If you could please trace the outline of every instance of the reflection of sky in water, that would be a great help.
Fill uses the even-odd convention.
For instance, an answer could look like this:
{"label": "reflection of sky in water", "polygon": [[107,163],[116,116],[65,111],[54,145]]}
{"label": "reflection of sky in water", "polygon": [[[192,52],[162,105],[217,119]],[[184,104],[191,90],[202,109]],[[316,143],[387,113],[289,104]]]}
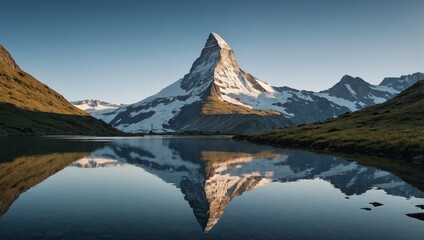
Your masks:
{"label": "reflection of sky in water", "polygon": [[[232,239],[257,238],[343,239],[421,239],[424,234],[423,222],[407,217],[405,213],[421,212],[415,205],[424,204],[423,193],[391,174],[374,168],[366,167],[334,157],[304,152],[289,151],[244,143],[220,140],[166,139],[124,140],[99,148],[83,161],[101,159],[115,159],[120,163],[96,168],[82,168],[77,164],[62,170],[20,196],[5,215],[0,218],[0,237],[22,234],[21,239],[37,236],[43,236],[50,231],[58,231],[70,238],[103,234],[107,237],[150,238],[216,238],[225,236]],[[385,205],[375,208],[368,203],[377,201]],[[208,155],[212,150],[221,154],[214,154],[212,158]],[[376,186],[390,187],[384,190],[376,188]],[[364,211],[363,207],[370,207],[373,211]],[[201,156],[205,161],[195,160]],[[204,234],[201,228],[210,231]],[[243,153],[242,148],[249,149]]]}

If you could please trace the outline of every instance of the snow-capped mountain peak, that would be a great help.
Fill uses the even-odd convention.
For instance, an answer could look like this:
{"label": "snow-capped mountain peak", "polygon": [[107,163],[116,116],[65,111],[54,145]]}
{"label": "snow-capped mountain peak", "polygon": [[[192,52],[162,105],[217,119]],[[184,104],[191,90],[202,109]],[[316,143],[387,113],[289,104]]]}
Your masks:
{"label": "snow-capped mountain peak", "polygon": [[[194,62],[189,72],[183,78],[168,86],[158,93],[132,105],[125,106],[109,111],[92,113],[94,117],[99,118],[119,129],[128,132],[151,132],[197,131],[235,133],[253,133],[288,126],[325,120],[350,111],[355,111],[388,100],[404,89],[407,84],[398,84],[402,79],[387,80],[380,85],[372,85],[358,77],[344,76],[340,82],[330,89],[320,92],[303,91],[285,87],[274,87],[246,72],[241,69],[233,51],[227,42],[216,33],[210,33],[201,54]],[[420,75],[407,80],[408,84],[418,80]]]}
{"label": "snow-capped mountain peak", "polygon": [[116,109],[122,105],[120,104],[114,104],[98,100],[92,99],[85,99],[87,100],[75,101],[71,102],[71,104],[72,104],[80,109],[90,113],[97,111],[106,110]]}
{"label": "snow-capped mountain peak", "polygon": [[206,48],[211,47],[213,47],[217,45],[221,48],[224,48],[231,49],[230,47],[223,38],[218,35],[217,33],[211,32],[209,36],[208,40],[205,46]]}
{"label": "snow-capped mountain peak", "polygon": [[275,111],[268,111],[256,110],[248,103],[238,100],[239,96],[257,97],[266,89],[272,89],[272,87],[258,80],[251,75],[241,70],[233,52],[227,43],[216,33],[211,32],[200,55],[194,62],[188,74],[156,94],[132,105],[122,107],[116,110],[92,115],[98,117],[118,128],[130,132],[153,132],[193,130],[210,125],[209,131],[220,131],[216,127],[216,118],[226,121],[223,125],[238,128],[238,122],[243,116],[235,117],[231,114],[251,114],[250,119],[261,115],[260,119],[252,119],[252,128],[260,125],[277,127],[281,125],[281,120],[273,119],[267,123],[265,115],[280,115]]}
{"label": "snow-capped mountain peak", "polygon": [[390,77],[384,78],[382,82],[381,81],[380,86],[386,86],[394,89],[400,92],[401,91],[411,86],[418,81],[424,79],[424,73],[417,72],[417,73],[407,75],[403,75],[400,77]]}
{"label": "snow-capped mountain peak", "polygon": [[228,45],[223,41],[221,37],[216,34],[211,33],[208,38],[206,42],[205,47],[202,49],[200,57],[196,59],[191,68],[189,73],[185,75],[181,82],[180,87],[192,95],[201,95],[203,97],[205,91],[209,89],[210,85],[213,81],[214,74],[214,70],[221,58],[221,49],[230,49]]}
{"label": "snow-capped mountain peak", "polygon": [[[265,90],[261,85],[268,85],[263,82],[259,83],[257,79],[241,70],[233,52],[228,44],[217,33],[211,33],[208,38],[199,58],[194,63],[189,73],[185,75],[181,83],[181,88],[194,95],[199,95],[204,99],[212,94],[224,101],[234,104],[252,108],[252,107],[237,100],[231,97],[231,95],[237,96],[243,94],[256,97]],[[268,89],[273,89],[269,85]]]}

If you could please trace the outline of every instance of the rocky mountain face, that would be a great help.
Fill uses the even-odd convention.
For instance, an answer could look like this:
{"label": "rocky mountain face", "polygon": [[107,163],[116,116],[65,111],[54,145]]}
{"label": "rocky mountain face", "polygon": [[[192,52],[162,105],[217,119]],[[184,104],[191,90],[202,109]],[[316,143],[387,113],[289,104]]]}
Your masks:
{"label": "rocky mountain face", "polygon": [[19,67],[6,49],[0,45],[0,136],[5,135],[35,135],[58,134],[80,134],[105,135],[122,134],[107,124],[92,117],[87,113],[75,107],[71,104],[61,95],[36,79],[24,71]]}
{"label": "rocky mountain face", "polygon": [[420,80],[424,80],[424,73],[414,73],[416,74],[408,75],[404,75],[398,78],[392,77],[385,78],[381,83],[380,85],[392,88],[400,92],[410,87],[418,81]]}
{"label": "rocky mountain face", "polygon": [[233,52],[225,41],[216,34],[211,33],[200,56],[193,64],[189,72],[184,77],[155,95],[137,103],[120,108],[114,111],[106,111],[102,113],[97,113],[96,117],[104,120],[119,129],[123,129],[128,132],[169,131],[189,131],[193,130],[206,131],[220,131],[235,132],[244,130],[249,131],[254,131],[280,127],[282,123],[290,124],[289,120],[282,118],[280,113],[274,110],[268,110],[255,109],[237,99],[226,95],[232,92],[238,92],[242,94],[256,95],[261,93],[259,89],[263,89],[257,79],[241,70],[238,65]]}
{"label": "rocky mountain face", "polygon": [[120,130],[127,132],[159,132],[192,131],[239,133],[251,133],[328,119],[350,111],[355,111],[365,107],[386,101],[422,77],[422,73],[396,78],[385,79],[382,84],[375,86],[370,84],[359,78],[344,76],[340,82],[330,89],[320,92],[303,91],[285,87],[274,87],[262,81],[241,69],[230,46],[216,33],[211,33],[199,57],[193,64],[189,72],[181,79],[167,87],[158,93],[137,103],[112,110],[97,111],[92,115],[109,123]]}
{"label": "rocky mountain face", "polygon": [[321,92],[320,93],[321,96],[333,101],[342,104],[346,107],[351,111],[355,111],[361,109],[365,107],[384,102],[399,93],[399,91],[383,86],[374,86],[368,83],[362,79],[358,77],[353,77],[346,75],[338,83],[329,89]]}
{"label": "rocky mountain face", "polygon": [[[210,231],[224,214],[225,209],[232,200],[246,192],[273,182],[291,182],[309,179],[318,179],[330,183],[347,196],[363,194],[372,189],[382,189],[388,194],[408,198],[413,197],[424,198],[423,192],[407,183],[389,172],[365,166],[336,157],[308,152],[284,150],[268,146],[262,146],[241,142],[222,139],[200,138],[153,138],[144,140],[128,139],[122,139],[113,141],[91,153],[88,157],[83,158],[72,165],[78,167],[111,167],[125,164],[129,164],[140,167],[180,190],[184,196],[203,231]],[[87,159],[95,163],[87,164]]]}

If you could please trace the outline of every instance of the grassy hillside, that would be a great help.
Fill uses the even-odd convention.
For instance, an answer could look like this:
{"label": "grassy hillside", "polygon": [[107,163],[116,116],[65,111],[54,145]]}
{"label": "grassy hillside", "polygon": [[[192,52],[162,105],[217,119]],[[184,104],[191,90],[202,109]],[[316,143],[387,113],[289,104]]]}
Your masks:
{"label": "grassy hillside", "polygon": [[0,44],[0,135],[17,135],[48,134],[82,134],[105,135],[113,135],[120,134],[120,132],[106,124],[93,118],[87,113],[75,107],[71,104],[61,95],[22,70],[15,62],[9,53]]}
{"label": "grassy hillside", "polygon": [[338,152],[360,154],[377,155],[397,159],[401,158],[406,159],[410,159],[424,154],[424,81],[420,81],[394,98],[385,103],[373,106],[354,113],[347,113],[337,118],[322,122],[302,126],[290,127],[247,137],[250,141],[287,147],[297,147]]}
{"label": "grassy hillside", "polygon": [[60,135],[100,135],[104,136],[113,135],[122,135],[124,134],[113,128],[109,125],[90,116],[86,115],[82,115],[61,114],[44,112],[32,111],[21,109],[11,104],[6,104],[0,103],[0,136],[33,135],[53,135],[51,134]]}

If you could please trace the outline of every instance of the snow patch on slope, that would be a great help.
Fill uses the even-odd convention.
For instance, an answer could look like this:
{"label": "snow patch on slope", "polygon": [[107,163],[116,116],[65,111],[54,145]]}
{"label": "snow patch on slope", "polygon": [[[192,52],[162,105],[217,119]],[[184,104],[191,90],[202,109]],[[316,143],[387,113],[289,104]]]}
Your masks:
{"label": "snow patch on slope", "polygon": [[391,87],[387,86],[379,85],[377,86],[369,86],[373,89],[378,91],[385,92],[392,94],[396,94],[400,93],[400,92]]}
{"label": "snow patch on slope", "polygon": [[[185,106],[201,100],[197,93],[203,91],[204,85],[191,91],[187,91],[181,88],[181,83],[182,79],[181,79],[154,95],[131,106],[135,108],[145,105],[156,99],[168,99],[170,102],[158,104],[149,108],[129,113],[132,118],[142,113],[155,112],[152,116],[140,122],[129,124],[118,125],[117,128],[127,132],[145,132],[149,131],[162,132],[172,132],[172,130],[162,127],[179,112]],[[178,100],[183,99],[185,100]]]}
{"label": "snow patch on slope", "polygon": [[349,84],[345,84],[345,86],[348,90],[353,96],[356,96],[356,92],[353,90]]}
{"label": "snow patch on slope", "polygon": [[315,93],[316,96],[324,98],[331,102],[332,102],[337,105],[347,107],[350,111],[354,111],[358,110],[358,107],[356,106],[356,102],[352,102],[348,100],[329,95],[328,93],[324,93],[320,92],[321,93]]}

